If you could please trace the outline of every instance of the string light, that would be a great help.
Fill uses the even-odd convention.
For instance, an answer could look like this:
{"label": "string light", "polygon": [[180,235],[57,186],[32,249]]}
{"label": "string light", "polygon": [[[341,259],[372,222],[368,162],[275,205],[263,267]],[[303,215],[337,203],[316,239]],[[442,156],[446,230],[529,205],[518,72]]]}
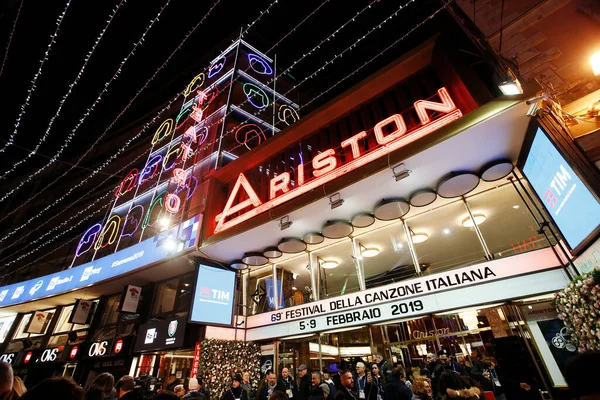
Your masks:
{"label": "string light", "polygon": [[247,25],[247,28],[243,30],[240,36],[242,36],[246,34],[252,26],[256,24],[262,17],[265,14],[269,13],[270,9],[276,4],[278,3],[278,0],[274,0],[267,8],[266,10],[262,11],[258,17],[251,23]]}
{"label": "string light", "polygon": [[[101,100],[104,94],[106,94],[111,84],[121,73],[124,66],[130,58],[134,55],[136,50],[141,44],[148,33],[170,2],[170,0],[167,0],[154,19],[151,20],[145,31],[129,53],[121,62],[116,71],[104,86],[100,93],[90,107],[86,111],[74,128],[70,132],[58,151],[47,164],[30,175],[4,196],[0,200],[1,203],[12,194],[27,183],[57,160],[75,136],[77,131]],[[59,115],[66,100],[80,79],[87,64],[92,54],[118,10],[126,0],[122,0],[119,5],[110,16],[105,27],[92,47],[92,51],[89,52],[81,69],[65,95],[61,100],[56,114],[52,117],[46,131],[32,152],[13,165],[13,167],[0,176],[0,179],[4,179],[8,174],[12,172],[21,164],[25,162],[34,155],[42,144],[47,139],[55,119]]]}
{"label": "string light", "polygon": [[391,44],[379,53],[370,59],[355,70],[340,80],[336,83],[330,86],[325,90],[313,98],[308,102],[299,108],[301,109],[306,107],[330,91],[349,78],[357,73],[362,69],[393,47],[406,38],[416,30],[434,17],[440,12],[444,10],[448,5],[452,3],[452,0],[451,0],[438,9],[432,14],[424,20],[415,26],[409,31]]}
{"label": "string light", "polygon": [[4,69],[5,64],[8,58],[9,49],[12,41],[21,10],[24,0],[21,0],[21,2],[18,9],[8,41],[6,48],[5,53],[2,64],[0,68],[0,76],[1,76]]}
{"label": "string light", "polygon": [[51,39],[44,54],[44,56],[40,62],[40,65],[31,82],[31,85],[25,101],[21,106],[21,110],[16,120],[14,131],[13,131],[4,147],[0,148],[0,153],[4,152],[8,146],[12,144],[17,133],[22,118],[25,113],[30,100],[36,88],[36,84],[37,80],[42,73],[43,67],[45,63],[48,59],[53,45],[60,29],[62,22],[72,0],[67,0],[66,5],[56,21],[56,28],[53,34],[51,35]]}

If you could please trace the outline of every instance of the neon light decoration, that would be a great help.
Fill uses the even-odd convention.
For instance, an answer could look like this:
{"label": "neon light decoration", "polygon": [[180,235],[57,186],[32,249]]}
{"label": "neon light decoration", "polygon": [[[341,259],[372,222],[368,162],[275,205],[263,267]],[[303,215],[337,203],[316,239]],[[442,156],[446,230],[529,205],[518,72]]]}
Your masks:
{"label": "neon light decoration", "polygon": [[[121,219],[118,215],[114,215],[110,217],[99,236],[94,246],[94,250],[98,250],[114,243],[119,235],[119,230],[121,223]],[[107,242],[103,243],[105,237],[110,230],[110,235]]]}
{"label": "neon light decoration", "polygon": [[82,236],[80,240],[76,249],[75,256],[78,257],[87,252],[91,249],[95,242],[97,237],[102,230],[102,226],[99,222],[88,229]]}
{"label": "neon light decoration", "polygon": [[278,108],[278,119],[283,122],[288,126],[292,124],[300,119],[298,112],[293,108],[290,106],[286,104],[283,105]]}
{"label": "neon light decoration", "polygon": [[248,56],[248,61],[250,66],[253,70],[259,74],[266,75],[270,75],[274,72],[271,67],[266,60],[255,54],[249,53]]}
{"label": "neon light decoration", "polygon": [[[177,158],[181,155],[182,151],[182,149],[179,143],[177,143],[169,147],[169,148],[166,155],[164,156],[163,163],[163,171],[167,171],[173,168],[178,161]],[[174,154],[176,158],[175,162],[174,160],[168,167],[167,165],[170,159]]]}
{"label": "neon light decoration", "polygon": [[[149,221],[151,221],[151,217],[155,207],[159,202],[162,209],[164,203],[163,198],[165,197],[166,191],[163,191],[157,195],[152,201],[147,212],[142,224],[142,229],[146,229],[148,226],[152,226],[157,222],[158,218],[152,222]],[[160,211],[159,214],[160,216]]]}
{"label": "neon light decoration", "polygon": [[156,131],[153,138],[151,143],[154,145],[160,142],[166,138],[166,137],[170,136],[173,131],[173,122],[172,118],[169,118],[164,121],[161,124]]}
{"label": "neon light decoration", "polygon": [[208,77],[209,79],[220,73],[224,66],[226,62],[226,58],[227,57],[223,56],[211,64],[208,70]]}
{"label": "neon light decoration", "polygon": [[175,183],[179,186],[185,186],[187,178],[187,172],[183,169],[179,168],[175,168],[173,172],[173,177],[171,178],[171,182]]}
{"label": "neon light decoration", "polygon": [[266,92],[254,84],[250,83],[243,83],[243,89],[245,96],[246,94],[247,99],[255,108],[259,109],[263,109],[269,106],[270,102],[269,97]]}
{"label": "neon light decoration", "polygon": [[[179,129],[187,120],[187,118],[192,109],[192,107],[191,102],[189,105],[182,109],[176,118],[175,122],[176,124],[176,129]],[[180,119],[182,119],[183,117],[183,121],[180,125],[179,123]]]}
{"label": "neon light decoration", "polygon": [[[240,174],[230,194],[222,213],[216,216],[217,224],[213,233],[221,232],[292,199],[317,188],[322,185],[350,172],[421,138],[462,117],[462,113],[455,105],[445,88],[437,90],[442,103],[426,102],[416,102],[421,111],[430,110],[438,111],[446,114],[433,119],[421,119],[421,125],[407,133],[405,122],[401,114],[396,114],[385,119],[376,124],[373,130],[378,146],[361,154],[361,148],[352,144],[367,137],[367,131],[360,132],[345,142],[346,146],[342,145],[342,149],[348,145],[352,145],[352,154],[353,158],[340,165],[337,164],[336,151],[332,148],[315,156],[311,162],[312,170],[312,177],[304,177],[293,189],[288,186],[290,179],[279,176],[271,179],[268,202],[263,203],[258,196],[243,173]],[[236,205],[232,205],[242,187],[249,198]],[[394,131],[386,135],[381,128],[393,122],[395,126]],[[254,207],[239,215],[234,215],[249,207]],[[304,171],[304,164],[297,169]],[[234,216],[231,220],[225,221],[229,216]]]}
{"label": "neon light decoration", "polygon": [[179,211],[181,203],[180,199],[177,195],[173,193],[166,194],[164,206],[165,204],[165,209],[171,214],[175,214]]}
{"label": "neon light decoration", "polygon": [[139,181],[138,185],[142,185],[147,181],[153,178],[156,173],[158,169],[158,165],[161,163],[163,156],[159,154],[152,157],[148,162],[144,168],[139,176]]}
{"label": "neon light decoration", "polygon": [[204,73],[201,73],[197,75],[190,81],[184,92],[184,96],[187,97],[196,89],[203,86],[203,85],[205,81],[205,77]]}
{"label": "neon light decoration", "polygon": [[134,167],[123,180],[116,190],[115,195],[116,197],[120,197],[134,188],[137,183],[139,171]]}
{"label": "neon light decoration", "polygon": [[202,108],[203,111],[207,111],[206,110],[214,100],[218,97],[219,93],[219,90],[217,86],[213,86],[208,92],[208,94],[205,94],[206,98],[204,100],[204,105]]}
{"label": "neon light decoration", "polygon": [[242,144],[249,150],[251,150],[249,143],[252,139],[256,138],[256,140],[250,143],[257,142],[253,147],[259,145],[263,140],[267,140],[266,136],[262,129],[256,124],[246,124],[241,126],[236,130],[235,134],[235,138],[238,144]]}
{"label": "neon light decoration", "polygon": [[[186,182],[184,186],[180,186],[173,192],[178,195],[184,190],[187,189],[187,192],[186,201],[190,199],[194,193],[198,185],[198,179],[192,175],[190,175],[190,179]],[[193,182],[193,184],[189,183]]]}
{"label": "neon light decoration", "polygon": [[130,237],[134,235],[139,227],[141,223],[144,216],[144,208],[142,205],[138,205],[131,208],[128,213],[123,224],[122,232],[121,233],[121,237]]}

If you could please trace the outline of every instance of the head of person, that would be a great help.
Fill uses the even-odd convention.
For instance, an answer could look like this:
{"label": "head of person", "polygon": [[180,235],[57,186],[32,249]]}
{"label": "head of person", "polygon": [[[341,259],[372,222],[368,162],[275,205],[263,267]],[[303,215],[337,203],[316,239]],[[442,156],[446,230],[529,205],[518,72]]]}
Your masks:
{"label": "head of person", "polygon": [[179,384],[174,387],[174,393],[179,397],[183,397],[181,396],[185,395],[185,389],[183,384]]}
{"label": "head of person", "polygon": [[453,371],[446,370],[440,375],[439,386],[440,393],[446,393],[448,389],[455,391],[461,390],[466,388],[464,381],[460,378],[459,374],[458,374]]}
{"label": "head of person", "polygon": [[346,369],[340,372],[340,379],[342,386],[343,386],[348,389],[352,389],[354,381],[353,378],[352,373],[351,371]]}
{"label": "head of person", "polygon": [[431,364],[435,362],[436,362],[437,358],[435,354],[431,353],[428,353],[426,356],[426,362],[427,364]]}
{"label": "head of person", "polygon": [[92,381],[88,387],[88,391],[96,391],[100,392],[107,397],[111,396],[115,384],[113,375],[109,373],[101,373]]}
{"label": "head of person", "polygon": [[591,351],[579,354],[573,357],[566,363],[565,370],[565,378],[574,398],[580,399],[585,398],[595,399],[600,398],[600,387],[597,382],[598,370],[598,365],[600,365],[600,351]]}
{"label": "head of person", "polygon": [[301,379],[302,378],[306,375],[308,370],[306,365],[305,364],[301,364],[298,368],[298,375]]}
{"label": "head of person", "polygon": [[19,396],[21,396],[27,391],[23,381],[22,380],[19,376],[14,376],[13,387],[14,392]]}
{"label": "head of person", "polygon": [[200,387],[199,382],[197,378],[190,378],[188,384],[188,389],[191,391],[195,391],[199,390]]}
{"label": "head of person", "polygon": [[160,392],[155,398],[155,400],[179,400],[179,397],[173,392],[167,390]]}
{"label": "head of person", "polygon": [[395,367],[392,370],[392,376],[396,377],[401,380],[406,378],[405,368],[400,365]]}
{"label": "head of person", "polygon": [[239,388],[242,383],[242,378],[240,374],[235,374],[232,381],[232,387],[235,388]]}
{"label": "head of person", "polygon": [[330,374],[326,372],[324,373],[323,374],[323,380],[326,381],[330,380]]}
{"label": "head of person", "polygon": [[356,365],[356,369],[357,373],[359,376],[363,376],[365,373],[365,364],[361,362],[358,362]]}
{"label": "head of person", "polygon": [[274,390],[268,400],[289,400],[289,398],[286,393],[282,392],[284,391]]}
{"label": "head of person", "polygon": [[383,360],[383,356],[379,353],[375,353],[374,356],[374,358],[377,363],[381,363]]}
{"label": "head of person", "polygon": [[450,360],[448,355],[446,351],[444,350],[440,350],[442,351],[438,352],[438,358],[441,364],[446,366],[450,364]]}
{"label": "head of person", "polygon": [[48,400],[83,400],[85,395],[83,389],[70,378],[61,377],[59,378],[48,378],[42,381],[24,394],[20,399],[27,400],[37,400],[41,399]]}
{"label": "head of person", "polygon": [[321,377],[320,372],[313,372],[312,375],[312,383],[315,387],[316,386],[320,385],[321,381]]}
{"label": "head of person", "polygon": [[4,362],[0,362],[0,395],[11,391],[13,387],[14,377],[13,370],[10,364]]}
{"label": "head of person", "polygon": [[433,396],[431,381],[428,377],[424,376],[419,376],[414,379],[413,384],[412,391],[416,394],[423,400],[427,400],[432,398]]}
{"label": "head of person", "polygon": [[281,375],[283,379],[287,379],[289,376],[289,369],[284,367],[281,372]]}
{"label": "head of person", "polygon": [[377,363],[373,363],[371,366],[371,370],[373,375],[375,376],[379,376],[380,372],[379,367]]}
{"label": "head of person", "polygon": [[471,354],[470,352],[470,356],[473,360],[477,360],[479,357],[479,351],[476,349],[472,349]]}
{"label": "head of person", "polygon": [[277,381],[276,374],[272,371],[270,371],[267,375],[267,381],[270,386],[272,386],[276,385]]}
{"label": "head of person", "polygon": [[457,362],[462,365],[466,365],[466,360],[464,356],[460,356],[458,357],[457,358]]}
{"label": "head of person", "polygon": [[244,384],[248,384],[250,381],[250,376],[249,372],[244,372],[243,375],[243,382]]}
{"label": "head of person", "polygon": [[167,379],[166,383],[168,384],[166,385],[169,385],[176,381],[177,379],[176,375],[175,374],[171,374]]}
{"label": "head of person", "polygon": [[134,380],[132,376],[127,375],[120,378],[115,385],[115,388],[117,392],[117,397],[120,398],[127,393],[133,391],[135,385],[134,384]]}

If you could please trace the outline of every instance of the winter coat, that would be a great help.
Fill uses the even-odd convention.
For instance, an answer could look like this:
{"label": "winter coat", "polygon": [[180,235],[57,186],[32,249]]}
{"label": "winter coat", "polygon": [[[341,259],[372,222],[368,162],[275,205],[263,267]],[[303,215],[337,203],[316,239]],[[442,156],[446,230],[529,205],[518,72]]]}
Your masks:
{"label": "winter coat", "polygon": [[310,389],[312,385],[310,374],[307,372],[300,380],[298,384],[298,394],[297,392],[298,399],[296,400],[308,400],[308,398],[310,394]]}
{"label": "winter coat", "polygon": [[384,391],[384,400],[412,400],[412,394],[411,390],[407,387],[405,383],[400,380],[397,376],[391,375],[390,379],[386,385]]}
{"label": "winter coat", "polygon": [[269,391],[270,387],[269,384],[265,384],[261,389],[258,396],[258,400],[268,400],[270,396],[272,393],[273,392],[277,390],[277,386],[275,385],[272,389],[270,393]]}
{"label": "winter coat", "polygon": [[347,388],[343,386],[339,389],[338,389],[336,394],[334,400],[358,400],[358,395],[352,391],[347,389]]}
{"label": "winter coat", "polygon": [[204,394],[200,392],[196,391],[190,391],[190,392],[186,394],[181,398],[185,400],[193,399],[202,400],[206,400],[206,398]]}
{"label": "winter coat", "polygon": [[245,390],[240,386],[236,388],[231,387],[223,392],[223,394],[221,398],[221,400],[235,400],[239,398],[241,400],[248,400],[247,394]]}
{"label": "winter coat", "polygon": [[[294,379],[290,376],[288,376],[287,380],[280,378],[277,383],[276,390],[281,391],[287,394],[289,398],[296,399],[298,398],[298,389]],[[288,394],[287,390],[291,390],[292,396]]]}

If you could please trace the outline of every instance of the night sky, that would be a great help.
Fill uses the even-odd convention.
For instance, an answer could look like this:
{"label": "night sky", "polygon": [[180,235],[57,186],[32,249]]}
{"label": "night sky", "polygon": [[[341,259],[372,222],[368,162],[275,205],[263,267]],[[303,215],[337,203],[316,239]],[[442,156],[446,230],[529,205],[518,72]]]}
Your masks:
{"label": "night sky", "polygon": [[[216,56],[239,36],[240,30],[260,17],[243,38],[261,51],[266,51],[287,35],[268,55],[272,57],[276,52],[278,66],[287,67],[370,4],[369,8],[311,55],[298,64],[290,73],[295,80],[301,81],[404,5],[400,13],[299,88],[302,99],[310,99],[354,71],[427,18],[444,4],[438,0],[415,0],[406,4],[405,0],[346,1],[338,0],[321,1],[259,0],[254,1],[212,0],[170,0],[160,17],[92,112],[78,129],[64,152],[46,171],[0,203],[0,212],[14,209],[38,188],[70,167],[107,127],[214,4],[213,11],[110,130],[104,140],[109,141],[133,121],[153,118],[150,113],[179,91]],[[39,142],[93,45],[119,1],[94,1],[72,0],[23,116],[12,145],[0,157],[0,176],[26,156]],[[37,153],[0,181],[0,198],[12,190],[20,181],[47,163],[64,144],[67,137],[94,101],[166,1],[126,0],[121,6],[89,61],[85,70]],[[15,123],[55,29],[57,20],[66,6],[67,1],[2,0],[0,4],[0,60],[4,60],[7,46],[19,8],[20,13],[0,78],[0,91],[3,100],[0,122],[0,149],[14,132]],[[443,12],[431,19],[401,42],[303,111],[305,115],[428,38],[449,22],[449,17]],[[0,223],[0,236],[5,235],[50,203],[72,182],[83,178],[106,158],[106,154],[94,150],[53,189],[33,203]],[[66,201],[46,212],[50,215],[75,203],[91,189],[85,185]],[[5,249],[6,241],[0,244],[0,270],[8,260],[19,257],[18,246]],[[10,243],[25,242],[30,234],[26,229],[12,236]],[[116,176],[107,182],[107,188],[113,188],[121,179]],[[65,238],[80,235],[85,226]],[[145,136],[138,142],[147,143],[149,139]],[[291,30],[306,19],[296,31]],[[270,11],[260,16],[271,4]],[[57,217],[56,226],[63,220]]]}

